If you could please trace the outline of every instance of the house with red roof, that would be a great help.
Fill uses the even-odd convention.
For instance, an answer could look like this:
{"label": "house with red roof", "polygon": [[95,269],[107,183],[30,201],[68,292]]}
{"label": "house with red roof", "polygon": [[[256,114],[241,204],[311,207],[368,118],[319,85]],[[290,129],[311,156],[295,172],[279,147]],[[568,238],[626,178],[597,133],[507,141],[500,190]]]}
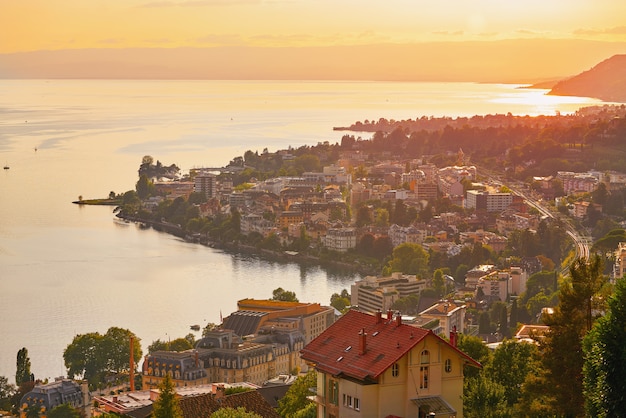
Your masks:
{"label": "house with red roof", "polygon": [[385,318],[380,311],[373,315],[351,309],[324,332],[304,347],[301,353],[303,359],[314,366],[318,372],[316,402],[318,406],[318,417],[329,418],[352,417],[369,418],[392,417],[426,417],[433,416],[462,418],[463,369],[466,364],[481,368],[480,364],[456,348],[456,333],[451,333],[451,343],[428,330],[402,323],[402,317],[398,314],[394,317],[390,310]]}

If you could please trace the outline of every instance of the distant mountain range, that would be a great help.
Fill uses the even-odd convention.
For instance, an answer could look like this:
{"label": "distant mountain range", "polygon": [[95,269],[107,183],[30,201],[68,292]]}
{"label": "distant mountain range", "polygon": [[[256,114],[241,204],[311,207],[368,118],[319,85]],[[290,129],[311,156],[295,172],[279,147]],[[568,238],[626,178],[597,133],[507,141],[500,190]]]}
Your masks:
{"label": "distant mountain range", "polygon": [[548,94],[553,95],[591,97],[600,99],[608,102],[622,102],[626,103],[626,54],[616,55],[601,62],[589,70],[581,73],[573,77],[560,81],[554,85]]}
{"label": "distant mountain range", "polygon": [[403,44],[350,45],[296,47],[264,47],[234,46],[194,48],[98,48],[0,53],[0,79],[136,79],[297,80],[421,81],[445,82],[450,81],[525,84],[548,80],[561,80],[568,75],[575,74],[610,56],[626,52],[626,42],[607,42],[571,39],[511,39],[494,41],[438,42],[418,42]]}

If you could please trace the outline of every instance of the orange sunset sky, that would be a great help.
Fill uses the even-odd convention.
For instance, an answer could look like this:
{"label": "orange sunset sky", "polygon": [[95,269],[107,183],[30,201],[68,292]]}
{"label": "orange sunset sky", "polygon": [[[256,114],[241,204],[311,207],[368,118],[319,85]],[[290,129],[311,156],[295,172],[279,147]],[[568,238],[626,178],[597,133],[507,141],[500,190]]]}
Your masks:
{"label": "orange sunset sky", "polygon": [[36,76],[47,72],[51,76],[88,76],[214,78],[427,79],[466,79],[476,81],[529,81],[574,75],[617,53],[626,53],[626,2],[622,0],[452,0],[448,1],[394,0],[17,0],[0,0],[0,77]]}

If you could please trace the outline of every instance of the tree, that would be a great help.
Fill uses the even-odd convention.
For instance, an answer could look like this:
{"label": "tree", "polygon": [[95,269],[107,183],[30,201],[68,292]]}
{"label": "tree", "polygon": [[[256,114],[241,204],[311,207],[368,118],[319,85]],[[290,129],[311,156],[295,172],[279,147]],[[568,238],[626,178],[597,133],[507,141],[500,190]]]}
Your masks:
{"label": "tree", "polygon": [[8,378],[4,376],[0,376],[0,410],[9,410],[11,407],[11,400],[12,396],[16,393],[16,389],[15,385],[8,383]]}
{"label": "tree", "polygon": [[153,404],[153,412],[152,416],[155,418],[184,418],[178,401],[173,383],[168,372],[159,385],[159,396]]}
{"label": "tree", "polygon": [[31,374],[31,369],[30,371],[31,364],[30,360],[28,356],[28,350],[24,347],[18,351],[17,355],[16,370],[16,374],[15,376],[16,380],[16,384],[19,385],[25,382],[34,380]]}
{"label": "tree", "polygon": [[178,338],[171,341],[163,341],[159,339],[155,340],[148,347],[148,352],[152,353],[156,351],[175,351],[179,352],[194,348],[190,341],[186,338]]}
{"label": "tree", "polygon": [[394,248],[392,254],[392,258],[387,264],[385,268],[384,274],[390,274],[393,272],[402,272],[405,274],[414,274],[420,277],[425,277],[428,273],[428,266],[429,254],[425,251],[421,245],[412,243],[403,243]]}
{"label": "tree", "polygon": [[244,407],[239,407],[236,409],[229,407],[221,408],[212,414],[211,413],[210,418],[262,418],[261,416],[253,412],[248,412]]}
{"label": "tree", "polygon": [[134,338],[134,359],[140,359],[142,354],[140,344],[140,339],[128,330],[111,326],[105,335],[94,333],[82,334],[75,336],[72,342],[66,348],[63,355],[68,377],[79,376],[87,380],[92,388],[104,380],[106,373],[128,373],[130,365],[130,337]]}
{"label": "tree", "polygon": [[278,301],[297,302],[298,302],[295,292],[291,291],[287,291],[280,287],[273,291],[273,295],[271,299],[270,300]]}
{"label": "tree", "polygon": [[570,268],[571,281],[562,282],[559,292],[559,303],[552,314],[544,320],[550,328],[541,344],[543,352],[542,360],[546,373],[544,392],[551,394],[553,401],[553,415],[564,416],[584,416],[583,387],[582,383],[583,369],[582,342],[585,335],[590,329],[593,318],[591,308],[594,302],[594,296],[601,287],[604,281],[602,274],[602,263],[596,255],[589,261],[580,258],[574,261]]}
{"label": "tree", "polygon": [[338,311],[343,312],[351,303],[350,295],[346,289],[343,289],[341,294],[335,293],[331,295],[330,302],[331,306],[338,310]]}
{"label": "tree", "polygon": [[41,416],[42,414],[42,406],[36,403],[32,403],[34,404],[28,404],[27,409],[26,407],[25,414],[26,418],[37,418]]}
{"label": "tree", "polygon": [[432,282],[433,283],[433,287],[439,297],[443,296],[445,289],[445,287],[444,274],[442,269],[438,269],[434,272]]}
{"label": "tree", "polygon": [[614,293],[608,301],[608,311],[606,315],[598,320],[585,338],[583,346],[584,354],[584,364],[583,369],[584,381],[585,408],[588,416],[608,417],[615,416],[622,416],[626,410],[626,357],[626,347],[624,343],[626,339],[626,277],[617,281]]}
{"label": "tree", "polygon": [[465,379],[464,383],[463,398],[463,416],[470,418],[481,418],[485,417],[492,418],[502,418],[511,416],[511,411],[507,403],[506,391],[505,387],[482,375],[476,377]]}
{"label": "tree", "polygon": [[529,374],[535,374],[540,367],[539,360],[539,351],[535,344],[508,339],[502,342],[495,350],[491,358],[491,362],[485,368],[485,373],[490,379],[504,387],[507,401],[509,407],[513,407],[517,402],[521,392],[522,386]]}
{"label": "tree", "polygon": [[140,199],[144,199],[151,195],[154,188],[154,186],[150,180],[149,180],[147,175],[142,174],[136,184],[136,190],[137,194]]}
{"label": "tree", "polygon": [[305,376],[301,376],[297,378],[286,393],[285,396],[278,401],[278,412],[281,417],[291,417],[299,411],[307,407],[311,402],[308,398],[311,393],[309,389],[317,386],[317,374],[314,369],[310,369]]}
{"label": "tree", "polygon": [[80,411],[74,408],[71,405],[64,403],[54,408],[47,414],[47,418],[80,418],[81,416]]}
{"label": "tree", "polygon": [[[480,337],[462,334],[458,334],[457,348],[465,353],[485,367],[491,361],[491,353]],[[477,377],[481,370],[472,366],[464,366],[464,375],[468,377]]]}

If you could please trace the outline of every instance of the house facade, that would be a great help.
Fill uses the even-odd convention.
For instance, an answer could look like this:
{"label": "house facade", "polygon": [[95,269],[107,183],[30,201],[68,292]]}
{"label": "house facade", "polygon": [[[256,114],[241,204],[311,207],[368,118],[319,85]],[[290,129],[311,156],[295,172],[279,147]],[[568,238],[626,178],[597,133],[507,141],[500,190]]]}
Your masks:
{"label": "house facade", "polygon": [[81,410],[89,417],[91,413],[91,397],[88,388],[87,381],[78,382],[68,379],[59,378],[52,382],[45,384],[37,385],[29,392],[23,395],[20,401],[20,417],[25,418],[30,407],[36,407],[39,411],[39,416],[46,417],[51,410],[63,404],[68,404],[74,408]]}
{"label": "house facade", "polygon": [[404,324],[399,315],[394,318],[389,312],[386,319],[380,312],[373,315],[351,310],[302,350],[302,358],[314,365],[318,373],[316,402],[318,407],[317,418],[357,417],[361,418],[398,417],[424,417],[433,416],[462,418],[463,414],[462,396],[463,386],[463,367],[467,364],[477,367],[482,366],[455,347],[456,334],[451,335],[452,345],[430,331]]}

